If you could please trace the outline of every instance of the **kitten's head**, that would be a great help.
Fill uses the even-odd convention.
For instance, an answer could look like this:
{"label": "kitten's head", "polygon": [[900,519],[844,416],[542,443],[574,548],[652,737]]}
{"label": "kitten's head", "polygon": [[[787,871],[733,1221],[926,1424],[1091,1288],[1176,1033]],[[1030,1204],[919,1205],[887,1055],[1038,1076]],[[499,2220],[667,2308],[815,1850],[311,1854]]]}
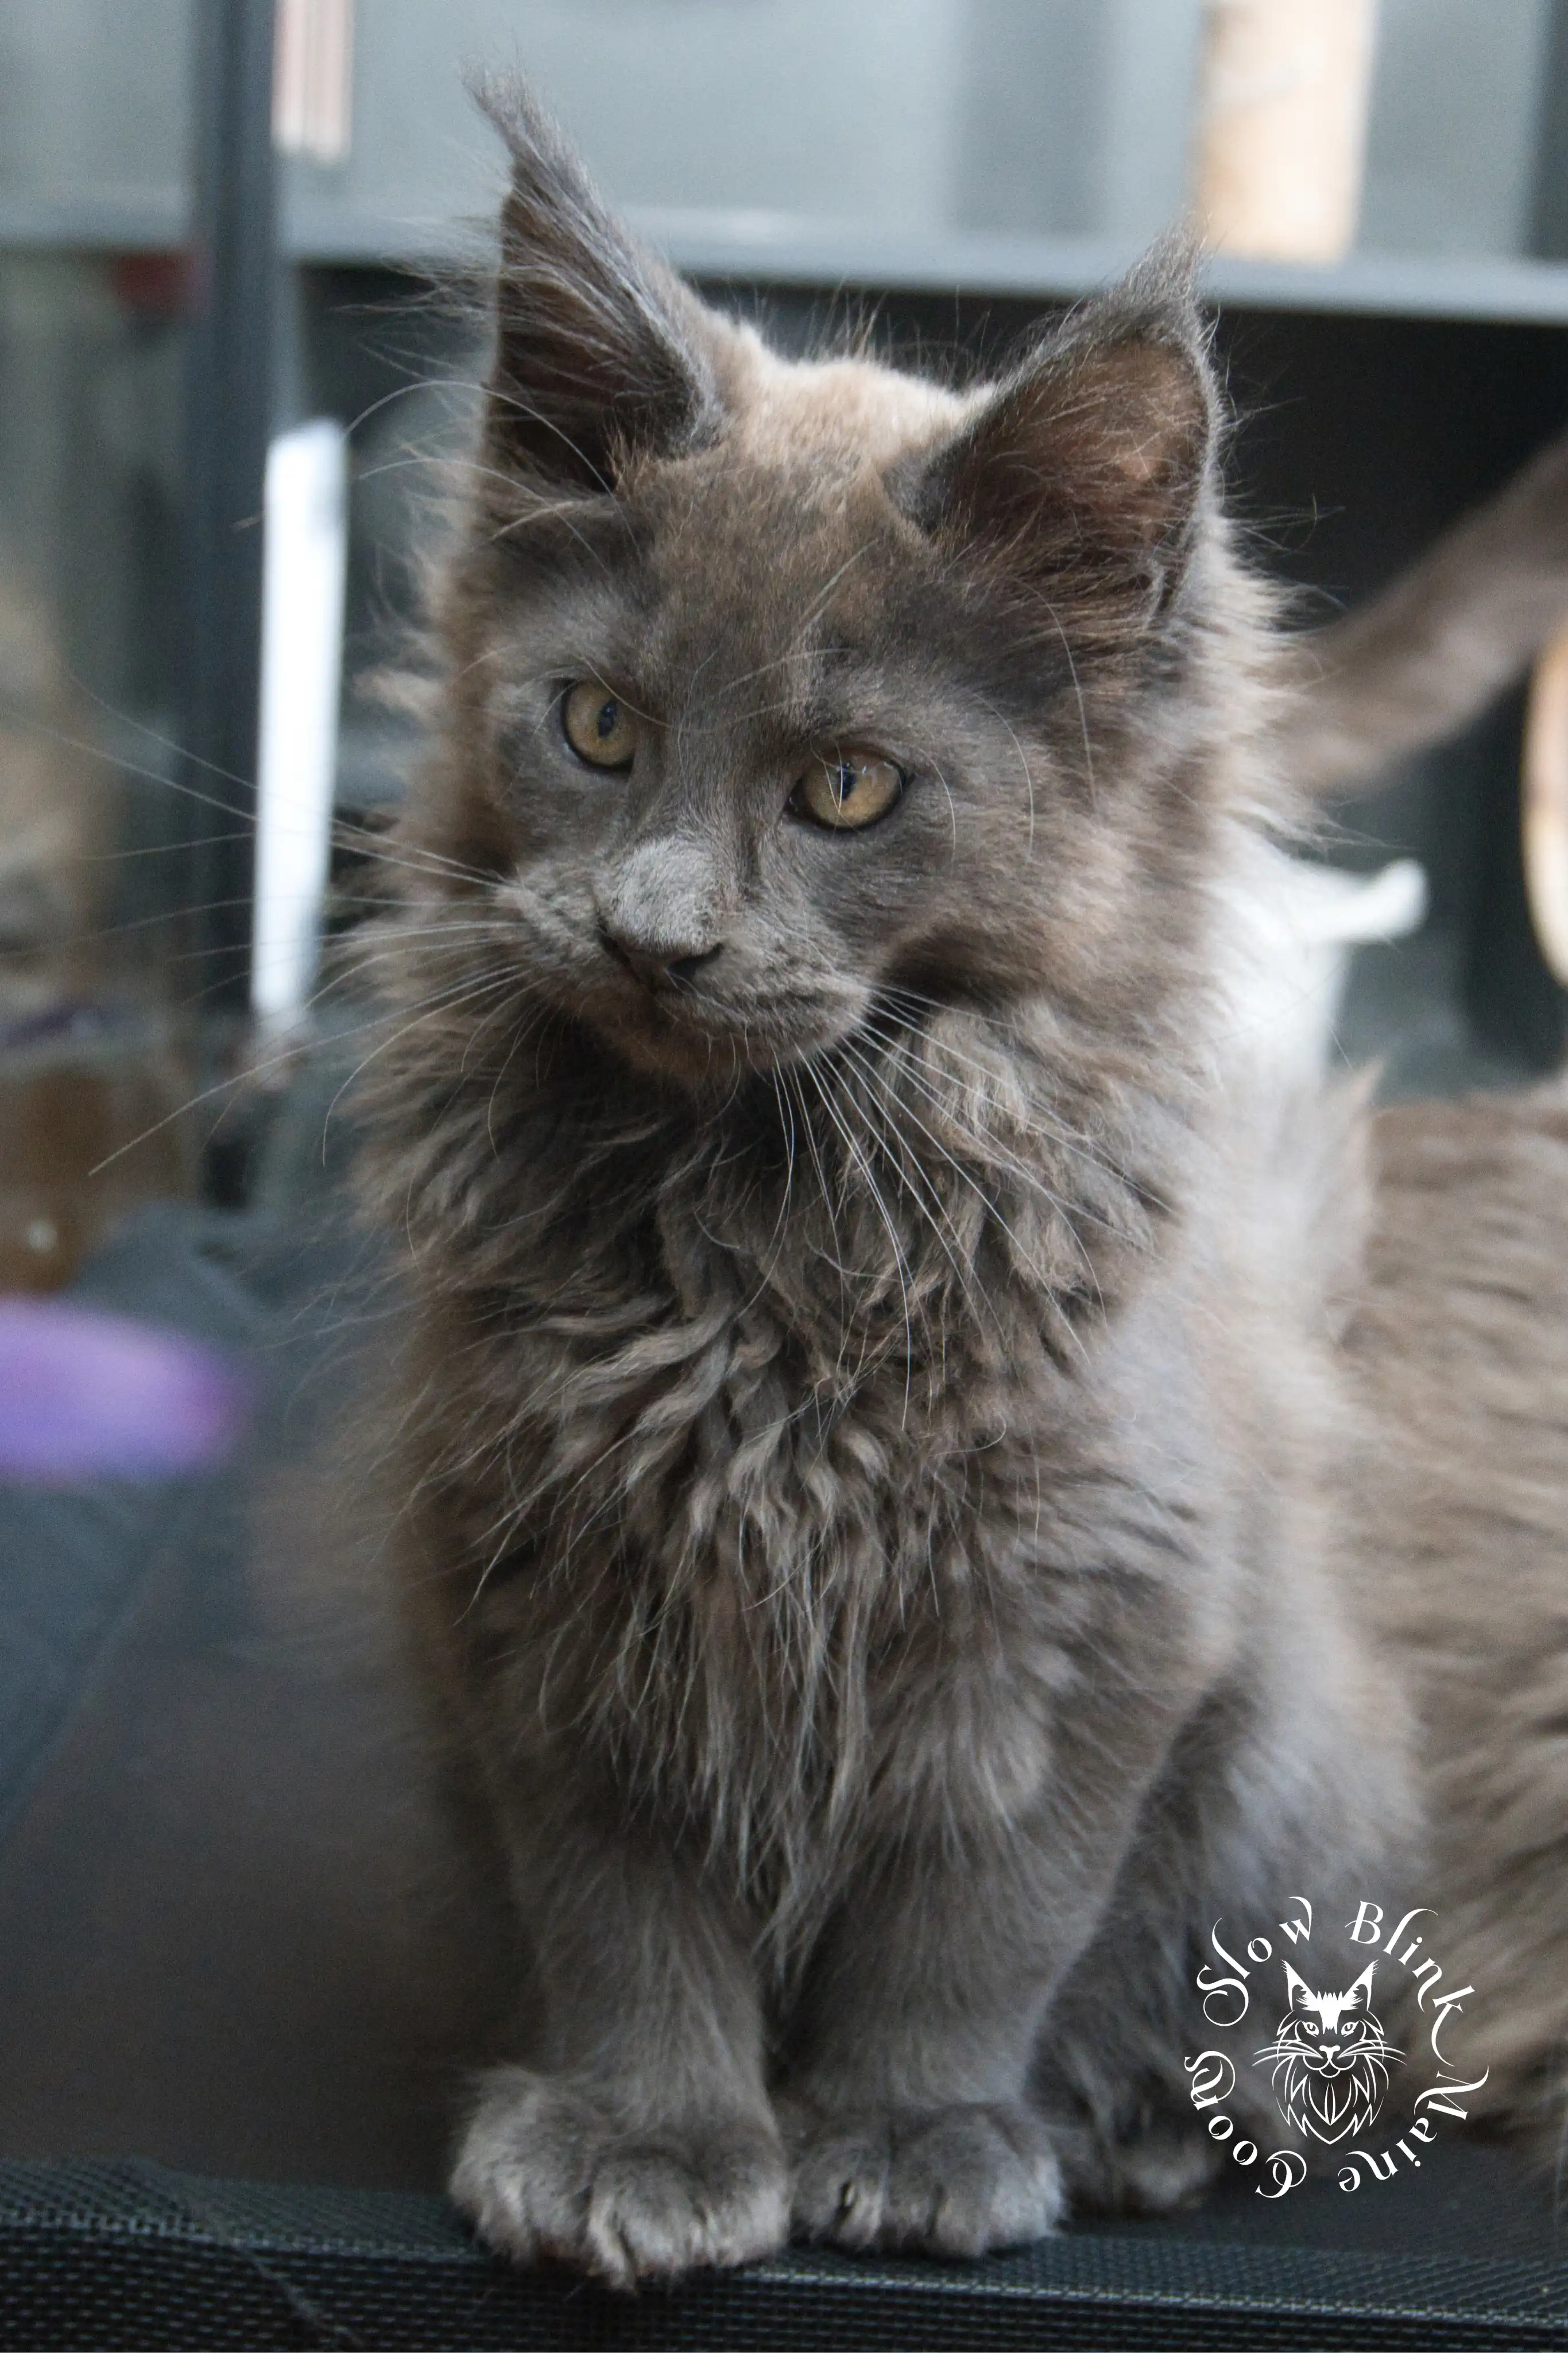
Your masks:
{"label": "kitten's head", "polygon": [[1205,754],[1222,693],[1215,651],[1247,597],[1226,560],[1213,491],[1216,402],[1184,265],[1160,259],[1040,341],[996,384],[962,395],[858,357],[792,364],[710,308],[625,237],[547,126],[515,97],[497,116],[511,145],[493,361],[469,531],[443,610],[452,671],[447,753],[411,832],[483,881],[453,881],[502,913],[532,997],[612,1044],[631,1065],[698,1090],[845,1040],[881,1003],[949,1001],[992,1009],[1037,997],[1092,1031],[1147,1026],[1177,983],[1212,860],[1217,790]]}

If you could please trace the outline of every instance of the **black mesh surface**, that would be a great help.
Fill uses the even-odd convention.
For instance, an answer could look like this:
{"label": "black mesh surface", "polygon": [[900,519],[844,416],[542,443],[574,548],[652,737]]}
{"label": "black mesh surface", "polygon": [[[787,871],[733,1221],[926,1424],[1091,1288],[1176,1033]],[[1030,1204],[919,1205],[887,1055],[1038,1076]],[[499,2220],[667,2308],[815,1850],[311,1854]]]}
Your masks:
{"label": "black mesh surface", "polygon": [[778,2348],[1568,2347],[1568,2271],[1547,2262],[1239,2245],[1153,2235],[1100,2234],[1062,2238],[1020,2256],[963,2268],[795,2253],[750,2272],[624,2298],[555,2274],[520,2274],[480,2255],[441,2200],[398,2193],[304,2189],[202,2180],[146,2164],[0,2165],[0,2348]]}

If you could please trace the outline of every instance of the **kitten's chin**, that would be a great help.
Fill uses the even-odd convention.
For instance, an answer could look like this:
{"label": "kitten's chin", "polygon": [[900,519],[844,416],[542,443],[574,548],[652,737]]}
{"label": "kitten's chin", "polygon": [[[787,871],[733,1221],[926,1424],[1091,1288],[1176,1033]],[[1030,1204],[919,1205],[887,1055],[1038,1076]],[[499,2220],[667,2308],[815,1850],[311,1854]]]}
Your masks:
{"label": "kitten's chin", "polygon": [[671,1029],[663,1031],[629,1024],[612,1027],[604,1033],[614,1050],[640,1074],[679,1086],[695,1096],[721,1092],[735,1084],[736,1080],[759,1065],[741,1051],[739,1039]]}
{"label": "kitten's chin", "polygon": [[843,1020],[805,1009],[797,1018],[781,1018],[775,1014],[735,1023],[695,1019],[686,1008],[652,999],[599,1013],[594,1026],[614,1050],[641,1074],[674,1083],[696,1096],[729,1091],[742,1078],[798,1061],[831,1044],[848,1026]]}

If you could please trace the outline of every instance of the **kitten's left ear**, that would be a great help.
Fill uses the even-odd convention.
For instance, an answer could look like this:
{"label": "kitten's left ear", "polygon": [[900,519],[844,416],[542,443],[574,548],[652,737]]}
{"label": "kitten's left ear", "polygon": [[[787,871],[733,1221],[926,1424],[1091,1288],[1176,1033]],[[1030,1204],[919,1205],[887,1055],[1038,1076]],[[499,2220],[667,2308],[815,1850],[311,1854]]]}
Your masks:
{"label": "kitten's left ear", "polygon": [[611,490],[628,461],[644,455],[673,455],[704,439],[718,421],[720,405],[709,348],[720,327],[700,301],[657,257],[638,247],[597,194],[580,162],[528,93],[516,84],[487,84],[475,93],[510,149],[511,180],[500,216],[500,262],[496,292],[496,354],[488,393],[487,428],[491,449],[503,467],[538,484],[586,493]]}
{"label": "kitten's left ear", "polygon": [[1152,619],[1179,586],[1214,463],[1218,403],[1193,289],[1194,256],[1179,246],[1158,251],[1117,288],[1074,316],[997,385],[967,427],[931,457],[896,470],[889,484],[896,501],[931,534],[979,560],[994,576],[1058,597],[1068,616]]}

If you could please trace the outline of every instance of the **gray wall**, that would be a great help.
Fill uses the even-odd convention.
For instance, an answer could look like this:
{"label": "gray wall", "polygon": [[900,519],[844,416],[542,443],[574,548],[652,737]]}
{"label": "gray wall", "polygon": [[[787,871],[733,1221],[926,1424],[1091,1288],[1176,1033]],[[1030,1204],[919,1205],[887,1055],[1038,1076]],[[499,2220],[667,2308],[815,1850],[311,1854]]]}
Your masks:
{"label": "gray wall", "polygon": [[[953,227],[1148,237],[1180,208],[1202,0],[357,0],[355,148],[342,169],[291,171],[294,209],[416,243],[493,206],[500,158],[462,92],[464,67],[519,64],[536,79],[616,195],[646,206],[735,209],[775,216],[931,233]],[[1530,242],[1542,79],[1555,0],[1383,0],[1362,243],[1373,248],[1462,254],[1516,252]],[[186,132],[185,69],[192,0],[5,0],[0,8],[0,218],[129,206],[176,214]]]}
{"label": "gray wall", "polygon": [[1534,211],[1536,139],[1552,0],[1382,0],[1360,242],[1367,248],[1441,254],[1507,253],[1528,248]]}
{"label": "gray wall", "polygon": [[0,7],[0,197],[71,208],[90,202],[138,206],[176,203],[184,177],[189,117],[187,60],[193,0],[4,0]]}
{"label": "gray wall", "polygon": [[605,182],[626,202],[659,206],[703,206],[935,230],[951,218],[953,174],[952,91],[961,52],[962,0],[879,0],[857,6],[841,0],[476,0],[437,10],[425,0],[360,0],[358,108],[363,132],[344,173],[351,202],[372,213],[399,214],[411,201],[438,212],[488,202],[491,145],[477,132],[456,71],[459,62],[523,66],[569,126]]}
{"label": "gray wall", "polygon": [[972,0],[967,9],[954,225],[1004,230],[1087,233],[1138,238],[1153,236],[1181,209],[1186,178],[1188,123],[1201,33],[1202,0],[1108,0],[1090,7],[1079,0]]}

